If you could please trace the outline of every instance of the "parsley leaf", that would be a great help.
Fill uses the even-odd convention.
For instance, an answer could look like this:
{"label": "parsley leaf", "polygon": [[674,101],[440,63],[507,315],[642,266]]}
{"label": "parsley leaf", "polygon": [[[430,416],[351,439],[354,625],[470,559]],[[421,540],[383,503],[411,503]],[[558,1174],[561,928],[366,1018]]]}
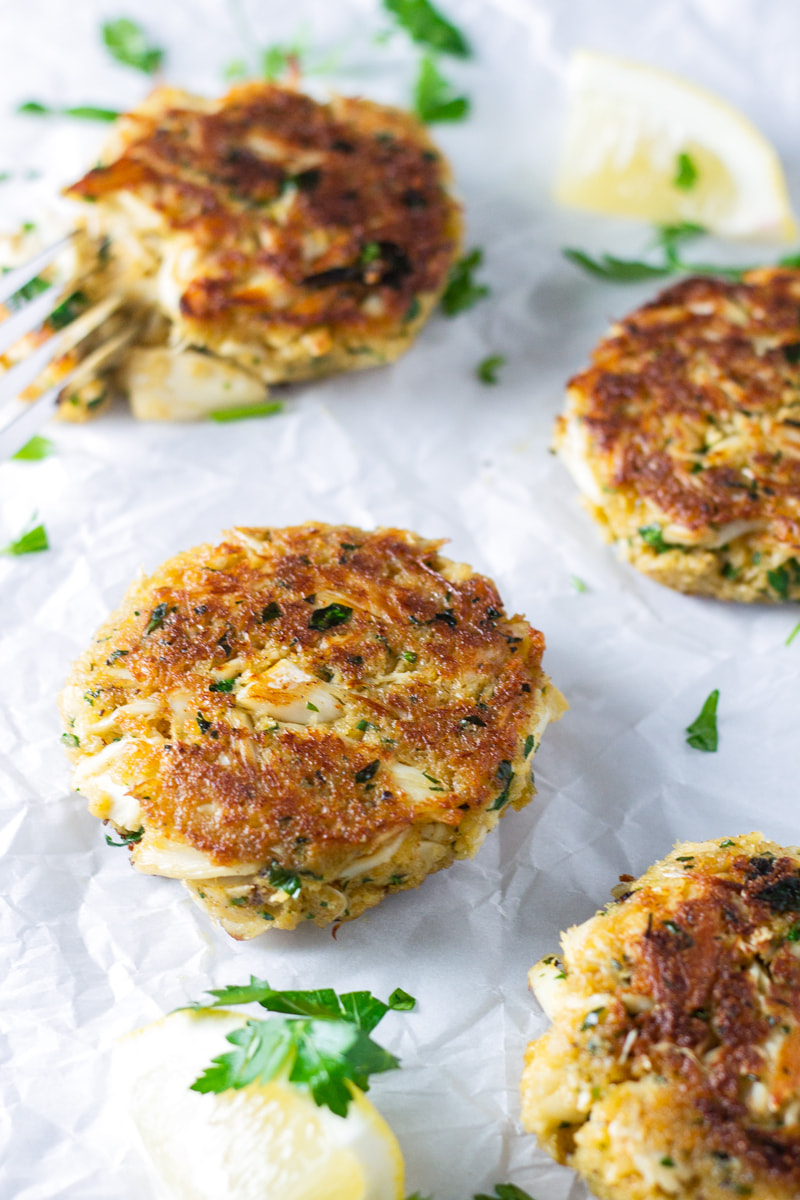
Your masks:
{"label": "parsley leaf", "polygon": [[227,694],[232,692],[237,678],[218,679],[211,682],[208,690],[211,692],[223,693]]}
{"label": "parsley leaf", "polygon": [[639,527],[638,532],[642,539],[656,554],[660,554],[674,548],[664,540],[661,527],[657,522],[640,528]]}
{"label": "parsley leaf", "polygon": [[49,543],[44,524],[39,524],[21,535],[18,539],[11,542],[2,549],[0,553],[8,554],[16,556],[44,551],[49,549]]}
{"label": "parsley leaf", "polygon": [[506,362],[505,356],[498,354],[489,356],[481,361],[476,368],[476,376],[483,383],[489,385],[495,385],[499,383],[497,372]]}
{"label": "parsley leaf", "polygon": [[148,622],[143,633],[148,635],[162,627],[168,611],[168,605],[165,601],[157,605],[152,611]]}
{"label": "parsley leaf", "polygon": [[428,0],[384,0],[384,7],[417,44],[426,46],[438,52],[466,58],[471,56],[471,49],[464,35]]}
{"label": "parsley leaf", "polygon": [[686,739],[687,744],[693,748],[707,752],[716,752],[718,748],[718,735],[716,718],[719,695],[719,689],[714,689],[707,698],[698,717],[685,731],[689,735]]}
{"label": "parsley leaf", "polygon": [[102,30],[103,42],[114,59],[123,64],[130,66],[147,74],[153,74],[160,68],[164,55],[164,50],[149,46],[143,29],[127,17],[103,23]]}
{"label": "parsley leaf", "polygon": [[54,111],[62,115],[79,119],[92,120],[110,123],[114,121],[121,115],[119,111],[91,105],[78,105],[80,106],[68,107]]}
{"label": "parsley leaf", "polygon": [[34,435],[25,445],[12,456],[14,460],[23,461],[40,461],[47,458],[53,454],[55,448],[53,442],[47,438],[40,435]]}
{"label": "parsley leaf", "polygon": [[786,640],[785,645],[788,646],[790,645],[800,632],[800,623],[798,623],[791,632]]}
{"label": "parsley leaf", "polygon": [[290,1082],[308,1087],[317,1105],[325,1105],[338,1115],[345,1116],[352,1097],[351,1084],[366,1092],[370,1075],[398,1068],[400,1062],[368,1036],[390,1007],[403,1012],[414,1006],[413,998],[398,988],[386,1004],[367,991],[339,995],[332,989],[275,992],[266,981],[251,976],[249,985],[213,990],[214,1005],[257,1002],[271,1011],[289,1014],[288,1018],[252,1019],[226,1036],[234,1050],[216,1057],[191,1087],[198,1092],[220,1092],[231,1088],[238,1089],[254,1082],[267,1082],[283,1071]]}
{"label": "parsley leaf", "polygon": [[274,415],[282,411],[284,406],[281,401],[271,401],[263,403],[225,408],[211,411],[209,415],[214,422],[221,423],[235,421],[255,417]]}
{"label": "parsley leaf", "polygon": [[534,1200],[534,1198],[527,1192],[513,1184],[508,1183],[504,1184],[496,1184],[494,1195],[478,1194],[474,1196],[474,1200]]}
{"label": "parsley leaf", "polygon": [[75,320],[88,308],[90,301],[82,291],[78,290],[68,295],[50,314],[46,321],[52,329],[58,331],[64,328]]}
{"label": "parsley leaf", "polygon": [[575,575],[571,575],[570,578],[571,583],[576,592],[581,593],[586,593],[588,590],[588,585],[579,577]]}
{"label": "parsley leaf", "polygon": [[454,94],[452,86],[440,73],[433,58],[425,54],[420,61],[419,69],[414,89],[414,109],[421,120],[426,123],[463,120],[469,113],[470,103],[468,97]]}
{"label": "parsley leaf", "polygon": [[37,101],[28,101],[18,106],[17,112],[21,114],[43,116],[68,116],[77,118],[110,122],[116,120],[120,114],[119,111],[88,105],[82,105],[62,108],[49,106]]}
{"label": "parsley leaf", "polygon": [[314,610],[308,623],[309,628],[321,631],[325,631],[345,623],[351,618],[353,611],[352,607],[336,603],[332,603],[326,607]]}
{"label": "parsley leaf", "polygon": [[502,809],[509,800],[509,795],[511,784],[514,778],[514,773],[510,761],[504,759],[499,765],[496,774],[496,778],[503,786],[503,790],[497,797],[489,807],[487,811],[496,811]]}
{"label": "parsley leaf", "polygon": [[106,834],[104,839],[109,846],[118,847],[128,847],[131,845],[138,844],[142,839],[144,832],[144,827],[140,827],[139,829],[131,832],[119,831],[120,841],[114,841],[112,837]]}
{"label": "parsley leaf", "polygon": [[209,990],[216,1006],[257,1002],[270,1011],[319,1019],[324,1018],[349,1021],[368,1033],[372,1031],[388,1011],[411,1011],[417,1001],[402,989],[396,989],[385,1004],[366,990],[339,995],[331,988],[304,990],[279,991],[272,988],[267,981],[251,976],[249,984]]}
{"label": "parsley leaf", "polygon": [[442,311],[448,316],[454,316],[470,308],[481,299],[489,294],[488,286],[474,283],[472,275],[483,263],[483,250],[475,247],[471,252],[460,260],[451,268],[447,284],[441,300]]}
{"label": "parsley leaf", "polygon": [[698,170],[692,158],[686,152],[682,152],[678,154],[676,161],[675,174],[672,181],[674,187],[683,190],[691,190],[695,185],[698,179]]}
{"label": "parsley leaf", "polygon": [[297,873],[282,867],[279,863],[273,862],[268,869],[267,877],[271,886],[286,892],[289,896],[293,896],[300,892],[302,885],[301,878]]}

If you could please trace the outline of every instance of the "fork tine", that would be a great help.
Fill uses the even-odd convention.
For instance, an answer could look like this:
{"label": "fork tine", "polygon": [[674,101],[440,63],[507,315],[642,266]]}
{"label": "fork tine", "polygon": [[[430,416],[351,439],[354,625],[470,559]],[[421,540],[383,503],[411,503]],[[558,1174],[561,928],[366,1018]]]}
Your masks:
{"label": "fork tine", "polygon": [[12,401],[16,412],[0,431],[0,461],[3,461],[16,453],[47,421],[57,409],[59,393],[64,385],[64,380],[42,394],[34,402]]}
{"label": "fork tine", "polygon": [[41,325],[44,320],[53,307],[53,296],[59,294],[49,287],[47,291],[37,296],[27,304],[0,323],[0,354],[2,354],[21,338]]}
{"label": "fork tine", "polygon": [[65,354],[104,321],[121,303],[121,298],[113,296],[98,303],[75,320],[62,331],[53,335],[26,358],[15,365],[0,377],[0,415],[2,415],[2,406],[18,396],[30,384],[36,379],[53,359]]}
{"label": "fork tine", "polygon": [[58,408],[60,393],[72,383],[79,383],[83,375],[89,374],[103,365],[136,336],[136,326],[130,326],[109,339],[82,360],[61,380],[32,402],[15,400],[5,407],[4,412],[14,411],[12,417],[0,430],[0,461],[12,456],[27,442],[32,435],[42,428]]}
{"label": "fork tine", "polygon": [[4,303],[42,270],[50,264],[69,243],[74,235],[69,233],[50,246],[44,249],[27,262],[11,270],[0,278],[0,303]]}

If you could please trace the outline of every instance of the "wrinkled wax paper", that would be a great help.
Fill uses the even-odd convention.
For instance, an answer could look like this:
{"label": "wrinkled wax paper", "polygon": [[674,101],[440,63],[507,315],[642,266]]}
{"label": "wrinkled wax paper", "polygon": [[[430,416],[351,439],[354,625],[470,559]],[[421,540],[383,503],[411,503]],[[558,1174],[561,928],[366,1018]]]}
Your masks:
{"label": "wrinkled wax paper", "polygon": [[[592,282],[561,259],[562,244],[636,254],[647,235],[638,225],[556,209],[549,194],[563,121],[566,64],[577,45],[617,53],[682,72],[742,107],[777,145],[800,203],[799,10],[782,0],[451,0],[447,7],[476,48],[473,62],[443,61],[441,70],[474,101],[470,120],[434,130],[452,160],[467,216],[468,244],[484,246],[491,297],[457,319],[434,318],[411,353],[395,366],[294,388],[280,417],[221,426],[135,424],[124,406],[86,426],[49,426],[58,454],[44,462],[0,464],[0,543],[17,536],[36,511],[51,536],[48,553],[0,560],[0,794],[2,798],[2,1072],[0,1076],[0,1197],[4,1200],[139,1200],[151,1194],[141,1165],[109,1114],[105,1085],[113,1039],[214,987],[265,975],[276,986],[370,987],[384,997],[397,985],[419,997],[416,1013],[388,1016],[379,1033],[404,1066],[375,1080],[371,1095],[397,1131],[408,1165],[408,1189],[459,1200],[509,1178],[543,1200],[587,1197],[571,1171],[555,1166],[519,1126],[518,1081],[525,1042],[547,1025],[526,987],[527,967],[556,946],[559,930],[594,913],[621,872],[638,873],[679,839],[719,837],[759,828],[778,841],[800,841],[797,675],[800,641],[785,646],[797,609],[727,606],[670,593],[636,575],[600,542],[562,465],[547,452],[565,380],[580,368],[609,319],[639,304],[655,289]],[[494,577],[510,610],[525,613],[547,636],[546,667],[572,705],[536,757],[538,796],[523,813],[509,815],[478,855],[342,927],[336,940],[314,926],[238,944],[211,926],[177,882],[136,875],[70,787],[54,700],[70,665],[135,573],[236,523],[278,525],[310,520],[404,527],[452,540],[449,553]],[[50,209],[56,188],[92,164],[105,129],[89,123],[13,115],[22,100],[129,107],[147,93],[147,77],[111,61],[98,38],[103,18],[131,15],[166,52],[169,81],[210,95],[221,91],[223,65],[253,50],[236,8],[216,0],[7,2],[0,6],[0,171],[14,172],[0,187],[0,222],[7,230]],[[247,0],[243,7],[260,43],[306,41],[317,95],[330,88],[406,103],[418,55],[403,34],[375,43],[389,25],[376,0]],[[720,688],[718,754],[688,749],[683,732],[712,688]],[[508,358],[495,388],[475,379],[475,365],[491,353]]]}

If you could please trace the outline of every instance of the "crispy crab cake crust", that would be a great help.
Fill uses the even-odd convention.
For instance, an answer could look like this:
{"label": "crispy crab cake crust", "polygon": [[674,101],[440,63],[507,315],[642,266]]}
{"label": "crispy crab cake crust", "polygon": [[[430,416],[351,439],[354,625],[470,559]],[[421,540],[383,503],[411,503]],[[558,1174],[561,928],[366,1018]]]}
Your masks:
{"label": "crispy crab cake crust", "polygon": [[800,598],[800,270],[772,268],[749,271],[739,283],[698,276],[681,282],[615,325],[593,354],[593,365],[569,383],[566,412],[557,423],[556,444],[583,493],[589,510],[634,566],[659,582],[685,592],[747,602],[776,602]]}
{"label": "crispy crab cake crust", "polygon": [[520,808],[533,797],[531,762],[547,722],[560,716],[565,702],[540,668],[545,639],[520,616],[507,618],[493,582],[439,555],[440,544],[403,531],[309,524],[286,529],[235,529],[219,546],[202,546],[177,556],[133,586],[75,666],[60,701],[76,786],[89,798],[91,812],[140,839],[132,844],[133,863],[142,871],[185,879],[200,902],[235,936],[253,936],[272,924],[287,929],[309,918],[321,925],[355,917],[389,892],[416,886],[431,872],[476,853],[487,831],[511,808]]}
{"label": "crispy crab cake crust", "polygon": [[[412,115],[359,98],[334,97],[325,105],[292,88],[249,82],[215,102],[163,87],[117,124],[102,162],[65,191],[73,200],[84,201],[82,220],[105,259],[102,287],[126,297],[132,320],[142,320],[141,343],[153,353],[165,343],[175,352],[200,348],[263,383],[297,380],[389,362],[409,347],[443,291],[461,240],[460,208],[449,191],[450,170],[423,127]],[[163,356],[139,350],[140,368],[129,370],[130,380],[165,371]]]}
{"label": "crispy crab cake crust", "polygon": [[554,1025],[528,1048],[522,1083],[523,1120],[553,1157],[574,1167],[602,1200],[651,1200],[677,1196],[690,1200],[730,1200],[730,1196],[751,1196],[760,1200],[794,1200],[800,1193],[800,854],[753,834],[717,842],[683,843],[634,882],[630,876],[615,892],[620,897],[591,919],[563,935],[561,957],[547,956],[530,972],[531,985]]}

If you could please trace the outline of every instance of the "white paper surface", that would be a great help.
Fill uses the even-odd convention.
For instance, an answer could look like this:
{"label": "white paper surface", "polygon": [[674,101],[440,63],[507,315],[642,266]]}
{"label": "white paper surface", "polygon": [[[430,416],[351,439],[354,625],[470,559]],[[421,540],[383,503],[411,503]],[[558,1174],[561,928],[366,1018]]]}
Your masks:
{"label": "white paper surface", "polygon": [[[407,358],[389,368],[296,388],[281,417],[217,427],[136,425],[124,408],[83,427],[50,426],[59,453],[45,463],[0,465],[0,543],[17,536],[36,510],[51,536],[49,553],[0,560],[0,793],[3,805],[0,1128],[1,1200],[140,1200],[150,1194],[141,1167],[105,1111],[108,1051],[113,1039],[213,987],[266,975],[275,986],[370,987],[383,997],[398,984],[419,997],[417,1013],[386,1018],[381,1038],[403,1061],[403,1070],[376,1079],[371,1094],[399,1135],[408,1165],[408,1190],[458,1200],[509,1178],[541,1200],[578,1200],[588,1194],[571,1172],[555,1166],[520,1129],[517,1090],[524,1044],[546,1024],[526,989],[526,968],[557,944],[559,930],[592,914],[621,872],[639,873],[679,838],[719,837],[759,828],[777,841],[798,842],[798,642],[784,646],[798,609],[725,606],[668,593],[617,562],[579,507],[571,480],[546,450],[565,380],[582,366],[609,318],[639,304],[652,289],[604,286],[579,275],[559,255],[563,243],[635,253],[645,236],[633,225],[556,210],[548,196],[561,125],[566,61],[576,45],[605,50],[676,69],[741,106],[780,148],[798,204],[800,97],[796,64],[800,11],[785,0],[571,0],[450,0],[449,7],[478,50],[474,63],[447,62],[447,73],[474,98],[473,118],[435,133],[453,160],[473,245],[484,245],[492,297],[453,321],[436,317]],[[539,795],[528,809],[505,819],[474,862],[459,864],[331,934],[311,927],[238,945],[210,925],[178,883],[137,875],[70,789],[54,701],[69,666],[135,573],[236,523],[281,525],[310,519],[405,526],[428,536],[450,536],[452,555],[494,576],[510,609],[524,612],[547,636],[546,667],[573,707],[548,733],[536,762]],[[130,14],[168,51],[168,79],[209,94],[221,91],[221,67],[244,52],[230,8],[219,0],[125,0],[125,4],[6,0],[0,9],[0,171],[43,170],[38,182],[16,178],[0,185],[0,224],[38,217],[56,187],[89,166],[105,130],[100,126],[11,116],[24,99],[126,107],[146,94],[146,78],[111,61],[98,40],[101,19]],[[402,104],[408,94],[416,56],[401,34],[379,47],[370,38],[387,26],[373,0],[252,1],[246,6],[261,42],[290,41],[303,26],[314,50],[341,50],[341,69],[311,82]],[[718,754],[687,749],[682,733],[714,686],[720,688]],[[478,384],[473,369],[490,352],[507,356],[499,387]],[[588,583],[583,595],[570,586],[573,573]]]}

